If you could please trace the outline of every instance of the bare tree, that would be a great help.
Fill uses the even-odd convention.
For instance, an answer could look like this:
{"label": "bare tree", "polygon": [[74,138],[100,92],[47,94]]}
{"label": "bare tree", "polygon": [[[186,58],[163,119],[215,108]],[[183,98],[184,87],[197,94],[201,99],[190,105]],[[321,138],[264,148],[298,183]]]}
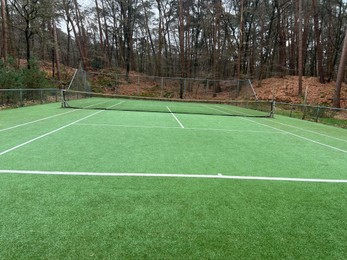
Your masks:
{"label": "bare tree", "polygon": [[[180,66],[180,73],[182,78],[184,78],[186,75],[185,61],[185,57],[184,52],[185,54],[184,37],[184,25],[185,27],[184,21],[184,17],[183,0],[179,0],[178,4],[179,24],[178,28],[179,32],[179,46]],[[184,88],[183,83],[181,80],[180,91],[180,97],[182,100],[183,96],[183,92]]]}
{"label": "bare tree", "polygon": [[340,107],[341,87],[344,77],[345,73],[347,58],[347,27],[345,30],[345,34],[343,47],[341,55],[340,61],[337,78],[336,85],[335,96],[334,94],[333,104],[334,106],[339,108]]}
{"label": "bare tree", "polygon": [[34,20],[38,18],[38,7],[39,1],[37,0],[26,0],[22,1],[18,0],[12,0],[12,4],[20,16],[24,21],[24,28],[19,28],[24,31],[25,36],[26,48],[26,52],[27,68],[31,70],[31,37],[36,33],[35,30],[36,29],[33,25]]}
{"label": "bare tree", "polygon": [[303,23],[302,14],[302,0],[299,0],[298,3],[298,77],[299,75],[298,84],[298,95],[301,96],[302,94],[302,87],[303,67],[303,36],[302,21]]}
{"label": "bare tree", "polygon": [[5,0],[1,0],[1,7],[2,25],[2,45],[3,43],[2,49],[3,57],[5,62],[7,61],[8,57],[8,34],[7,23],[6,6],[6,2]]}
{"label": "bare tree", "polygon": [[314,23],[315,41],[316,47],[317,63],[318,71],[320,82],[324,84],[325,82],[323,64],[323,54],[321,42],[321,34],[319,26],[319,16],[317,8],[317,0],[312,0],[312,5],[314,16]]}

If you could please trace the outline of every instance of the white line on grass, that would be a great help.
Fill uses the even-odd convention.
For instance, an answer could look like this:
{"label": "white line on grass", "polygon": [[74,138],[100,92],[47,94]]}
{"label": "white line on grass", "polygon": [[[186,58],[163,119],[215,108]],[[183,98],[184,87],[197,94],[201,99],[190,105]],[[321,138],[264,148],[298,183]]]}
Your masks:
{"label": "white line on grass", "polygon": [[168,110],[175,119],[179,124],[181,127],[182,128],[184,129],[185,128],[181,122],[180,121],[171,110],[167,105],[167,108]]}
{"label": "white line on grass", "polygon": [[[239,129],[228,129],[208,128],[189,128],[185,127],[184,129],[186,130],[197,131],[214,131],[219,132],[248,133],[255,133],[274,134],[285,134],[278,131],[268,131]],[[105,124],[99,123],[101,124],[85,123],[80,123],[75,125],[86,126],[93,126],[98,127],[96,126],[105,127],[113,127],[118,128],[116,127],[123,128],[134,128],[153,129],[182,129],[182,127],[159,126],[155,126],[135,125],[125,125],[109,124]]]}
{"label": "white line on grass", "polygon": [[[242,116],[242,119],[259,125],[267,127],[280,132],[285,133],[304,140],[310,142],[326,147],[340,152],[347,153],[347,151],[336,147],[319,142],[302,136],[292,133],[288,131],[282,130],[282,129],[267,125],[267,124],[260,123],[255,121],[248,118],[243,118]],[[214,108],[212,109],[216,110],[220,110],[219,111],[223,112],[225,111]],[[245,115],[247,115],[246,113]]]}
{"label": "white line on grass", "polygon": [[[67,114],[78,111],[82,110],[80,109],[74,109],[76,110],[71,110],[67,112],[61,113],[56,115],[50,116],[43,118],[32,121],[25,123],[13,126],[8,128],[2,129],[0,129],[0,133],[1,132],[14,129],[20,127],[25,126],[31,124],[37,123],[42,121],[50,119]],[[95,105],[89,105],[91,106],[87,106],[86,108],[88,108]],[[105,102],[101,102],[97,104],[107,103]]]}
{"label": "white line on grass", "polygon": [[303,131],[304,131],[318,135],[329,138],[343,142],[346,142],[347,144],[347,140],[346,140],[339,138],[328,135],[321,133],[320,133],[316,131],[310,130],[303,128],[298,127],[291,125],[275,121],[271,121],[274,122],[277,124],[283,125],[284,126],[289,127]]}
{"label": "white line on grass", "polygon": [[[62,130],[68,127],[86,119],[91,117],[104,111],[105,110],[101,110],[90,115],[84,117],[73,122],[63,126],[54,130],[39,136],[28,141],[11,148],[2,152],[0,152],[0,156],[1,156],[10,152],[26,145],[43,138],[57,132]],[[107,108],[111,108],[121,104],[125,102],[124,101],[119,103],[118,103]]]}
{"label": "white line on grass", "polygon": [[0,129],[0,133],[1,132],[14,129],[20,127],[25,126],[27,125],[36,123],[53,118],[60,116],[77,111],[78,110],[73,110],[71,111],[70,111],[59,114],[47,117],[36,120],[21,124],[13,126],[8,128],[2,129]]}
{"label": "white line on grass", "polygon": [[81,121],[97,114],[102,112],[103,111],[99,111],[97,112],[92,114],[75,121],[66,125],[49,132],[32,139],[28,141],[11,148],[2,152],[0,152],[0,156],[1,156],[10,152],[26,145],[43,138],[57,132],[62,130]]}
{"label": "white line on grass", "polygon": [[347,153],[347,150],[345,150],[329,145],[313,140],[287,131],[271,126],[251,120],[247,118],[243,118],[243,119],[253,123],[267,127],[287,134],[304,140],[310,142],[335,150],[340,152]]}
{"label": "white line on grass", "polygon": [[274,177],[250,176],[235,176],[223,175],[219,173],[215,175],[207,174],[184,174],[146,173],[119,173],[85,172],[73,172],[51,171],[40,171],[18,170],[0,170],[0,173],[3,174],[9,173],[10,174],[25,174],[48,175],[61,175],[84,176],[97,176],[130,177],[147,177],[182,178],[189,178],[212,179],[224,179],[245,180],[268,181],[279,181],[298,182],[321,183],[347,183],[347,180],[343,179],[329,179],[307,178],[296,178]]}

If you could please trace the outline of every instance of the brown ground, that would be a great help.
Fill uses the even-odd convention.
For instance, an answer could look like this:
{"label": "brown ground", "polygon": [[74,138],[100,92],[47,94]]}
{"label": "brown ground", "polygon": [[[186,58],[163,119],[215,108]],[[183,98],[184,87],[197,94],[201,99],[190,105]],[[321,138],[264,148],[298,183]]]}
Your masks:
{"label": "brown ground", "polygon": [[[336,82],[332,81],[322,85],[316,77],[303,77],[303,96],[298,96],[298,76],[286,76],[282,78],[270,78],[259,81],[253,81],[253,85],[259,99],[266,100],[271,100],[274,98],[277,102],[296,103],[304,103],[306,95],[306,104],[315,105],[332,106],[332,100],[335,92]],[[130,72],[130,84],[121,79],[117,79],[118,85],[118,90],[113,86],[114,79],[111,80],[106,77],[97,76],[97,80],[94,76],[88,79],[92,81],[92,85],[105,85],[105,82],[111,82],[112,87],[103,88],[104,91],[111,92],[117,91],[121,94],[131,95],[135,93],[146,96],[157,95],[162,95],[165,97],[178,97],[177,83],[166,83],[164,91],[160,89],[160,79],[148,79],[141,74],[134,72]],[[215,96],[205,91],[206,85],[200,84],[195,84],[192,89],[187,98],[207,99],[224,99],[230,97],[230,90],[235,92],[236,87],[226,81],[221,83],[222,91]],[[74,73],[73,69],[66,67],[62,67],[62,81],[68,82],[70,77]],[[341,94],[341,107],[347,108],[347,84],[343,84]],[[51,75],[51,65],[47,62],[42,64],[45,70]],[[140,83],[139,85],[138,76],[140,77]],[[123,70],[121,73],[125,73]],[[170,90],[170,84],[172,87]]]}
{"label": "brown ground", "polygon": [[[336,86],[336,82],[334,81],[324,84],[320,83],[318,78],[314,77],[303,77],[303,96],[298,95],[298,76],[286,76],[282,78],[270,78],[259,81],[253,81],[253,86],[259,99],[266,100],[271,100],[274,98],[277,102],[296,103],[300,104],[306,102],[308,104],[313,105],[332,106],[332,100],[334,96]],[[141,95],[146,95],[150,96],[155,91],[160,92],[160,80],[153,80],[140,77],[140,85],[136,77],[140,75],[136,73],[130,73],[130,83],[121,82],[120,87],[122,94],[131,94],[130,92],[141,90]],[[192,91],[188,94],[187,98],[204,99],[227,99],[230,95],[230,91],[235,94],[236,92],[236,85],[231,84],[230,81],[223,81],[220,85],[222,91],[215,96],[212,95],[212,88],[209,93],[204,92],[206,86],[201,83],[199,84],[192,84]],[[347,84],[343,84],[341,94],[341,107],[347,108]],[[174,97],[178,97],[177,84],[177,80],[173,92]],[[169,82],[164,85],[169,89],[170,82]],[[164,89],[164,95],[167,94]],[[168,95],[170,95],[170,91],[168,91]]]}
{"label": "brown ground", "polygon": [[[321,84],[318,78],[314,77],[303,77],[303,96],[301,97],[298,96],[298,77],[294,76],[287,76],[283,78],[272,78],[266,79],[261,82],[254,82],[255,91],[261,99],[272,99],[274,95],[276,101],[286,102],[291,103],[303,103],[305,98],[305,93],[307,98],[307,103],[313,105],[324,105],[331,106],[333,97],[335,92],[336,82],[330,82],[325,84]],[[347,108],[347,85],[343,83],[341,94],[341,106]]]}

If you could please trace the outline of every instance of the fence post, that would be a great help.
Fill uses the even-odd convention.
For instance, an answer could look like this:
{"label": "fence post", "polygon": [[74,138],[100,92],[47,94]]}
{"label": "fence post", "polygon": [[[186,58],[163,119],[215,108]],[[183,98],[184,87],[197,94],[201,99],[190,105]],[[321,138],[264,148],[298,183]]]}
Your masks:
{"label": "fence post", "polygon": [[293,107],[293,105],[291,105],[290,114],[289,116],[292,117]]}
{"label": "fence post", "polygon": [[161,97],[163,97],[164,89],[164,79],[165,78],[161,77]]}
{"label": "fence post", "polygon": [[44,103],[43,100],[43,91],[44,90],[40,89],[40,103],[43,104]]}
{"label": "fence post", "polygon": [[320,107],[318,106],[317,105],[317,110],[316,115],[315,122],[318,122],[319,115],[320,111]]}
{"label": "fence post", "polygon": [[24,106],[23,97],[23,89],[20,89],[20,106],[23,107]]}

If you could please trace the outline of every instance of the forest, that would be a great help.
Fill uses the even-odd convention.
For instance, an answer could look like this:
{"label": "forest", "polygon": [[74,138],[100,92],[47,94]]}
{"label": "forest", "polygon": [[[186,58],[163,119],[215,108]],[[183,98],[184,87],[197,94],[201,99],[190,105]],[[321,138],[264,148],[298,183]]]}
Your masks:
{"label": "forest", "polygon": [[52,77],[60,81],[62,66],[82,67],[86,70],[102,70],[116,68],[122,69],[127,74],[131,71],[157,76],[171,77],[221,79],[261,79],[291,75],[298,76],[298,95],[302,95],[302,76],[318,77],[321,83],[336,81],[336,93],[334,99],[334,106],[339,107],[341,83],[346,81],[347,38],[347,0],[176,0],[92,0],[88,1],[76,0],[1,0],[0,50],[1,70],[8,69],[10,62],[26,60],[27,70],[34,69],[36,61],[45,61],[51,64]]}

